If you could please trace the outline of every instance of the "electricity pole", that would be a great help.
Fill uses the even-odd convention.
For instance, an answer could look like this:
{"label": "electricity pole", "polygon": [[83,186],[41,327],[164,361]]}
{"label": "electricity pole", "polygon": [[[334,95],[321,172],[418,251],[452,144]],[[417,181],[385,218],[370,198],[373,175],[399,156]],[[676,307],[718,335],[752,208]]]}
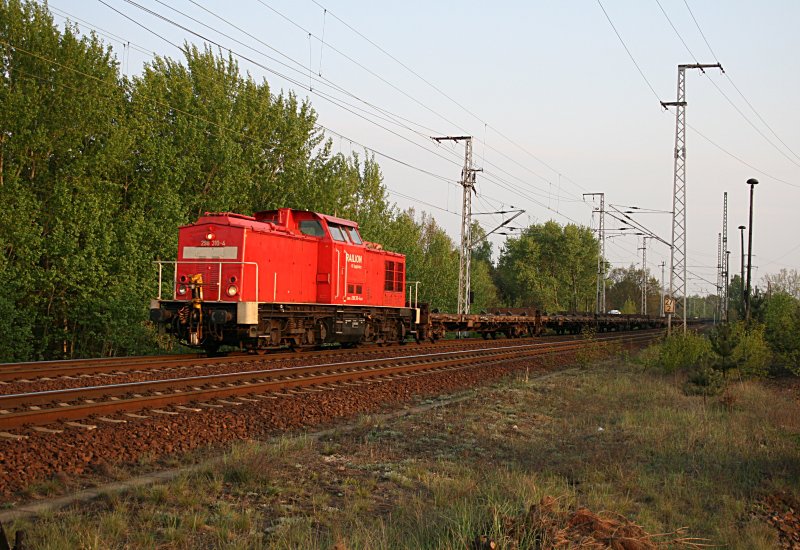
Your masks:
{"label": "electricity pole", "polygon": [[642,246],[638,249],[642,251],[642,275],[641,298],[641,314],[646,316],[647,312],[647,266],[646,261],[647,241],[647,237],[643,237],[642,242]]}
{"label": "electricity pole", "polygon": [[661,292],[660,313],[660,317],[664,317],[664,302],[665,280],[665,264],[663,260],[660,265],[661,265]]}
{"label": "electricity pole", "polygon": [[[672,236],[672,246],[670,258],[670,297],[674,299],[676,293],[681,296],[683,333],[686,333],[687,277],[686,248],[687,233],[686,216],[686,148],[685,115],[686,102],[685,95],[685,69],[698,69],[702,71],[707,68],[718,68],[724,72],[720,63],[714,64],[678,64],[677,100],[673,102],[660,102],[665,109],[671,106],[676,107],[676,131],[674,156],[674,178]],[[668,331],[671,332],[672,314],[668,314]]]}
{"label": "electricity pole", "polygon": [[722,263],[722,234],[718,232],[718,242],[717,275],[717,282],[716,287],[717,295],[715,311],[715,322],[719,317],[721,320],[721,303],[720,299],[722,291],[722,285],[723,277],[722,273],[724,269]]}
{"label": "electricity pole", "polygon": [[754,188],[759,182],[754,178],[747,179],[747,184],[750,185],[750,201],[749,216],[748,239],[747,279],[745,297],[745,320],[749,326],[751,313],[751,288],[752,254],[752,237],[753,215],[753,204]]}
{"label": "electricity pole", "polygon": [[723,309],[721,318],[724,322],[728,322],[728,297],[729,275],[729,263],[728,240],[728,194],[724,191],[723,208],[722,246],[722,252],[723,256],[722,263],[722,282],[723,286],[722,299],[722,307]]}
{"label": "electricity pole", "polygon": [[475,191],[476,172],[480,171],[472,167],[472,136],[444,136],[431,138],[438,143],[445,141],[465,141],[465,162],[462,171],[461,184],[463,188],[462,203],[461,238],[459,273],[458,303],[457,308],[459,314],[468,314],[470,310],[471,284],[470,278],[471,266],[471,243],[472,195]]}
{"label": "electricity pole", "polygon": [[584,193],[582,197],[591,196],[600,196],[600,204],[599,209],[593,209],[593,212],[599,212],[598,238],[599,242],[599,251],[597,275],[596,286],[596,313],[600,314],[605,313],[606,309],[605,296],[605,259],[604,255],[605,245],[605,231],[604,224],[605,210],[604,193]]}

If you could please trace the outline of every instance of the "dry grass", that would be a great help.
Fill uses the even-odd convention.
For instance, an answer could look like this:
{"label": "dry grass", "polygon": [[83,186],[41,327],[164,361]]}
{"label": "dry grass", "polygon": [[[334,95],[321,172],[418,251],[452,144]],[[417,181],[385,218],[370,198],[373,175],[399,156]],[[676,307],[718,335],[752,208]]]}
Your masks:
{"label": "dry grass", "polygon": [[800,431],[800,406],[755,383],[734,384],[725,399],[704,404],[701,398],[685,396],[670,378],[642,372],[635,367],[605,365],[540,380],[521,377],[478,391],[473,399],[384,423],[365,416],[352,431],[316,441],[306,437],[284,437],[272,442],[235,445],[221,460],[167,484],[140,489],[11,527],[26,529],[33,548],[469,548],[478,534],[499,542],[505,548],[544,548],[554,544],[544,527],[519,526],[519,518],[529,518],[532,505],[554,496],[554,515],[584,506],[594,511],[623,515],[651,533],[673,533],[684,526],[690,535],[733,548],[775,548],[776,532],[754,513],[755,503],[764,495],[782,489],[799,496],[798,435]]}

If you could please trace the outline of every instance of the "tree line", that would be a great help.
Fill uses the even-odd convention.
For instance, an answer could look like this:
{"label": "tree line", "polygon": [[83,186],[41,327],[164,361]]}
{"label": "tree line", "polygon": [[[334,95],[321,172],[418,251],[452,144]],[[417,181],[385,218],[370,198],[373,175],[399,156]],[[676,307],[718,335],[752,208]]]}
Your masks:
{"label": "tree line", "polygon": [[[148,301],[157,293],[154,261],[176,259],[177,229],[206,211],[253,212],[282,206],[330,213],[358,221],[366,238],[409,255],[408,279],[421,281],[420,298],[444,310],[455,310],[458,255],[451,239],[431,216],[399,210],[389,202],[379,165],[369,154],[338,154],[316,123],[317,115],[310,103],[242,74],[235,60],[187,44],[181,60],[155,56],[136,77],[123,76],[112,50],[93,34],[83,35],[74,24],[58,29],[45,5],[27,1],[1,0],[0,5],[0,219],[0,269],[5,289],[0,295],[0,314],[7,325],[0,333],[0,361],[148,353],[164,344],[147,320]],[[478,261],[474,267],[477,308],[495,299],[488,266]]]}

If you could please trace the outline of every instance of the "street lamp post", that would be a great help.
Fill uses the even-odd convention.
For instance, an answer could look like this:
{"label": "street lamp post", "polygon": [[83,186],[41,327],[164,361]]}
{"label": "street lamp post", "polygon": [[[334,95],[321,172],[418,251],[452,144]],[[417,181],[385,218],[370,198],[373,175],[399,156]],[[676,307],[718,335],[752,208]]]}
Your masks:
{"label": "street lamp post", "polygon": [[740,282],[741,298],[744,303],[745,283],[744,273],[745,263],[744,235],[744,229],[746,228],[743,224],[737,227],[740,231],[741,243],[741,261]]}
{"label": "street lamp post", "polygon": [[749,217],[748,242],[747,281],[745,299],[746,312],[745,317],[746,322],[749,324],[751,312],[750,293],[751,295],[751,280],[752,258],[752,237],[753,215],[753,207],[754,187],[759,183],[754,177],[747,180],[747,184],[750,185],[750,200]]}

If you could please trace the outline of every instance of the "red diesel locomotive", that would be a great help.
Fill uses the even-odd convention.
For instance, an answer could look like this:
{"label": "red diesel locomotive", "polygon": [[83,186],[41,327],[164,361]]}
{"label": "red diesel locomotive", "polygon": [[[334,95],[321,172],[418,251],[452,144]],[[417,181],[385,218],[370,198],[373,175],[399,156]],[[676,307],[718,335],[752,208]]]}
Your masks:
{"label": "red diesel locomotive", "polygon": [[[253,216],[230,213],[207,213],[195,223],[180,227],[177,262],[159,262],[159,298],[151,302],[151,319],[186,344],[214,352],[223,344],[254,350],[283,347],[314,347],[328,343],[353,344],[365,342],[387,343],[404,341],[409,334],[414,334],[420,311],[405,304],[405,256],[382,249],[380,245],[363,241],[355,222],[317,213],[284,208],[257,213]],[[165,265],[172,267],[172,299],[163,299]]]}

